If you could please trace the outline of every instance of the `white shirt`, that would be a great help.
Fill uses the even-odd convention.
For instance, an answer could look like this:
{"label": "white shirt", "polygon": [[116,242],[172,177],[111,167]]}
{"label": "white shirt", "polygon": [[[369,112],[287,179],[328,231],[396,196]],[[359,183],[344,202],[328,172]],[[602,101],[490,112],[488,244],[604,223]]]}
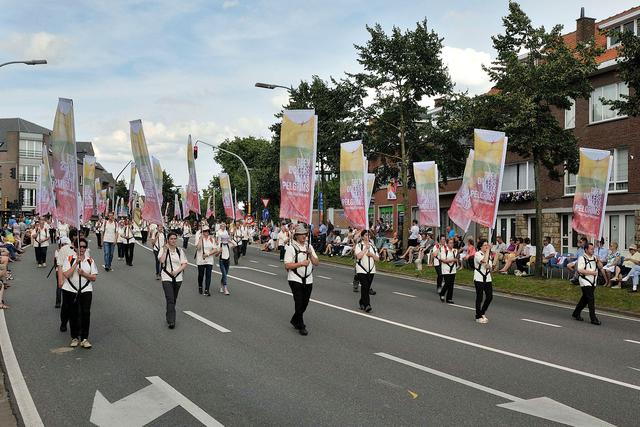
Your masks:
{"label": "white shirt", "polygon": [[64,264],[65,259],[68,259],[69,255],[70,256],[76,257],[76,253],[74,249],[73,249],[71,245],[66,244],[62,246],[62,247],[55,251],[55,255],[54,255],[56,262],[57,266],[62,267]]}
{"label": "white shirt", "polygon": [[131,224],[127,226],[125,226],[121,227],[119,233],[120,233],[120,237],[123,243],[129,244],[134,242],[134,236]]}
{"label": "white shirt", "polygon": [[[196,265],[214,265],[214,257],[215,256],[211,255],[204,257],[202,252],[208,253],[220,248],[215,238],[212,236],[204,237],[203,235],[202,240],[202,248],[197,248],[196,253]],[[199,242],[200,238],[195,242]]]}
{"label": "white shirt", "polygon": [[[585,254],[578,259],[577,264],[577,270],[597,271],[597,261],[594,255],[590,257]],[[597,280],[597,276],[587,275],[583,275],[579,273],[579,283],[581,287],[588,286],[596,286]]]}
{"label": "white shirt", "polygon": [[439,259],[440,251],[440,244],[438,243],[436,244],[435,244],[431,251],[431,253],[433,261],[433,265],[436,266],[440,266],[441,264]]}
{"label": "white shirt", "polygon": [[242,240],[249,240],[250,236],[250,230],[249,228],[245,226],[241,226],[240,229],[242,237]]}
{"label": "white shirt", "polygon": [[277,242],[278,246],[285,246],[287,243],[289,239],[288,233],[286,232],[280,231],[277,236]]}
{"label": "white shirt", "polygon": [[[178,269],[183,264],[187,264],[188,262],[186,256],[185,251],[176,247],[175,252],[168,248],[168,256],[165,252],[164,248],[161,249],[158,255],[158,259],[161,263],[161,280],[172,282],[174,278],[173,278],[167,273]],[[175,282],[182,282],[183,278],[183,272],[180,272],[175,278]]]}
{"label": "white shirt", "polygon": [[157,226],[153,231],[152,230],[153,235],[152,239],[155,239],[155,244],[154,242],[152,250],[159,251],[163,247],[165,243],[166,231],[162,230],[164,231],[160,232]]}
{"label": "white shirt", "polygon": [[182,236],[185,237],[191,237],[191,228],[188,224],[184,224],[182,228]]}
{"label": "white shirt", "polygon": [[491,275],[492,263],[491,255],[490,254],[486,264],[481,263],[484,257],[484,255],[481,251],[477,251],[474,257],[474,275],[473,277],[474,281],[483,282],[487,281],[487,283],[492,281]]}
{"label": "white shirt", "polygon": [[115,243],[117,226],[116,222],[108,220],[104,222],[103,229],[103,242],[110,243]]}
{"label": "white shirt", "polygon": [[441,261],[448,261],[452,262],[450,264],[443,262],[441,262],[441,274],[457,274],[457,249],[450,249],[446,244],[440,248],[438,252],[438,256]]}
{"label": "white shirt", "polygon": [[419,235],[419,228],[417,225],[413,225],[410,229],[410,232],[409,239],[416,240],[418,239]]}
{"label": "white shirt", "polygon": [[[287,244],[284,259],[284,263],[296,263],[307,259],[307,245],[305,244],[301,245],[294,241],[293,240],[289,246]],[[307,267],[303,266],[292,270],[288,270],[288,280],[299,283],[303,283],[303,278],[306,278],[306,284],[310,284],[313,283],[313,277],[312,273],[313,269],[313,265],[311,261]],[[308,246],[310,256],[316,257],[316,253],[312,246]]]}
{"label": "white shirt", "polygon": [[557,252],[556,251],[552,244],[550,244],[550,243],[543,247],[543,257],[546,258],[550,257],[551,255],[555,256]]}
{"label": "white shirt", "polygon": [[[69,278],[64,280],[62,289],[67,291],[76,293],[82,286],[81,293],[92,292],[92,282],[85,278],[79,275],[78,269],[82,269],[83,272],[90,274],[98,274],[97,266],[94,260],[90,258],[85,258],[80,264]],[[72,265],[71,262],[78,262],[74,252],[71,258],[67,257],[62,265],[62,269],[63,273],[71,269]]]}
{"label": "white shirt", "polygon": [[58,238],[68,237],[69,229],[69,225],[65,223],[59,223],[57,230],[58,234]]}
{"label": "white shirt", "polygon": [[34,240],[34,247],[48,247],[50,238],[49,229],[48,225],[45,225],[41,227],[38,224],[32,233],[32,237]]}
{"label": "white shirt", "polygon": [[357,257],[360,253],[364,251],[364,243],[359,243],[355,246],[354,253],[356,257],[356,274],[375,274],[376,272],[374,256],[378,255],[374,244],[371,242],[368,250],[359,261]]}
{"label": "white shirt", "polygon": [[224,230],[220,229],[217,233],[218,242],[219,246],[222,250],[220,255],[220,259],[225,260],[230,259],[230,246],[231,240],[228,232],[225,228]]}

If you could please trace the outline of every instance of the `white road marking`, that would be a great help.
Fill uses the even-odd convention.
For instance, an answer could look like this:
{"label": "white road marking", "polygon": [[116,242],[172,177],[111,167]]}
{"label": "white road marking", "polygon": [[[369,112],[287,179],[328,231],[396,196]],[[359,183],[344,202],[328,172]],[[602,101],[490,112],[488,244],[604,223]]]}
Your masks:
{"label": "white road marking", "polygon": [[638,341],[628,339],[623,340],[630,343],[639,344],[640,344],[640,341]]}
{"label": "white road marking", "polygon": [[412,298],[416,298],[416,296],[412,295],[399,292],[391,292],[394,294],[403,296]]}
{"label": "white road marking", "polygon": [[237,269],[241,269],[250,270],[266,274],[275,276],[278,274],[271,272],[254,268],[250,267],[242,266],[233,266],[232,265],[231,270]]}
{"label": "white road marking", "polygon": [[528,319],[523,318],[522,321],[544,325],[557,328],[561,328],[562,326],[544,322]]}
{"label": "white road marking", "polygon": [[640,369],[639,368],[629,367],[629,368],[633,370],[640,371]]}
{"label": "white road marking", "polygon": [[249,262],[254,263],[260,263],[258,261],[254,260],[249,260]]}
{"label": "white road marking", "polygon": [[278,268],[280,268],[280,266],[271,264],[268,264],[269,267]]}
{"label": "white road marking", "polygon": [[[502,355],[544,366],[609,383],[631,389],[640,391],[640,386],[587,372],[523,355],[469,341],[405,324],[339,306],[310,298],[311,302],[355,315],[374,320],[416,332],[450,341]],[[275,292],[290,296],[292,296],[291,292],[285,291],[235,276],[228,275],[229,278]],[[195,267],[195,264],[190,263],[188,264]],[[221,274],[220,272],[213,270],[217,274]]]}
{"label": "white road marking", "polygon": [[191,311],[184,311],[184,313],[219,331],[223,333],[227,333],[232,332],[226,328],[211,321]]}
{"label": "white road marking", "polygon": [[9,336],[4,313],[4,310],[0,310],[0,348],[6,369],[7,374],[11,387],[14,396],[23,421],[24,425],[28,427],[44,426],[25,381],[20,368]]}
{"label": "white road marking", "polygon": [[475,308],[456,304],[448,304],[448,305],[459,308],[470,310],[475,310]]}
{"label": "white road marking", "polygon": [[326,276],[318,275],[317,277],[328,280],[332,280],[332,278]]}

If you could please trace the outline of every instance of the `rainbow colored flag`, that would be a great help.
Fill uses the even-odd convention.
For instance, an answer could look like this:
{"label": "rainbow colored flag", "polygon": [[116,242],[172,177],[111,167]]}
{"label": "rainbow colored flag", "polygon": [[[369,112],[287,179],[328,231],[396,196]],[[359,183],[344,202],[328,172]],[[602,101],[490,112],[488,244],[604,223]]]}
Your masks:
{"label": "rainbow colored flag", "polygon": [[576,180],[576,187],[573,204],[573,213],[572,228],[577,232],[598,240],[602,236],[611,170],[613,162],[613,158],[608,150],[601,150],[585,148],[580,148],[580,161],[579,170]]}
{"label": "rainbow colored flag", "polygon": [[368,228],[368,217],[367,210],[369,195],[369,188],[367,184],[367,179],[366,162],[363,149],[362,140],[340,143],[340,195],[345,217],[350,223],[354,227],[361,230]]}
{"label": "rainbow colored flag", "polygon": [[427,226],[440,227],[439,192],[438,184],[439,178],[437,164],[433,161],[421,162],[413,163],[418,208],[419,212],[418,219],[419,224]]}
{"label": "rainbow colored flag", "polygon": [[141,120],[130,121],[130,128],[131,144],[134,161],[136,165],[145,195],[145,201],[143,209],[141,213],[141,218],[152,224],[163,224],[161,208],[162,198],[156,182],[151,158],[149,154]]}
{"label": "rainbow colored flag", "polygon": [[222,198],[225,214],[227,218],[235,220],[235,213],[234,204],[230,182],[229,176],[225,173],[221,173],[219,176],[219,180],[222,194]]}
{"label": "rainbow colored flag", "polygon": [[56,219],[78,229],[80,228],[79,200],[76,146],[73,101],[69,99],[59,98],[58,106],[56,112],[51,140],[51,147],[53,155],[53,168],[55,179],[55,185],[54,190],[57,203],[56,214]]}
{"label": "rainbow colored flag", "polygon": [[448,216],[456,225],[462,229],[463,233],[466,233],[473,217],[472,207],[469,189],[469,182],[471,177],[474,159],[474,150],[470,150],[466,163],[462,182],[448,211]]}

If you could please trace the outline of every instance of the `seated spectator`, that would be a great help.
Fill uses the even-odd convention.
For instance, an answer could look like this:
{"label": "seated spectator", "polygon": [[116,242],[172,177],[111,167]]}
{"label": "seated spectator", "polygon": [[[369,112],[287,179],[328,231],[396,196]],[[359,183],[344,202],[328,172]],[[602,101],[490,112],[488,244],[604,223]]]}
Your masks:
{"label": "seated spectator", "polygon": [[419,270],[423,269],[422,268],[422,262],[425,255],[429,253],[434,246],[435,242],[431,233],[422,233],[422,237],[420,241],[417,258],[416,259],[416,265]]}
{"label": "seated spectator", "polygon": [[524,243],[522,238],[517,238],[514,243],[513,250],[507,252],[504,258],[505,264],[502,269],[498,271],[503,274],[507,274],[510,268],[513,263],[522,253],[524,249]]}
{"label": "seated spectator", "polygon": [[461,254],[460,255],[460,260],[463,267],[467,267],[471,266],[476,253],[476,248],[473,239],[469,238],[466,245],[465,245]]}
{"label": "seated spectator", "polygon": [[621,260],[621,256],[618,250],[618,244],[615,242],[611,242],[609,246],[608,256],[606,262],[602,262],[604,263],[603,270],[605,281],[605,287],[611,287],[612,277],[615,275]]}
{"label": "seated spectator", "polygon": [[329,255],[330,257],[333,252],[333,246],[336,236],[339,236],[338,232],[334,230],[328,234],[325,245],[325,249],[323,252],[324,255]]}
{"label": "seated spectator", "polygon": [[623,265],[619,269],[618,278],[620,275],[625,276],[619,281],[625,282],[629,279],[633,277],[634,288],[637,290],[637,272],[640,272],[640,253],[637,249],[637,245],[633,244],[629,246],[629,250],[630,256],[625,258]]}
{"label": "seated spectator", "polygon": [[357,229],[355,230],[349,228],[349,232],[346,237],[344,243],[342,247],[341,255],[342,257],[347,256],[351,254],[356,243],[355,238],[358,234],[359,234]]}
{"label": "seated spectator", "polygon": [[344,245],[343,241],[346,240],[346,238],[343,240],[337,230],[334,230],[335,236],[334,240],[332,244],[332,251],[330,255],[331,256],[338,255],[340,254],[342,250]]}
{"label": "seated spectator", "polygon": [[406,259],[410,264],[413,260],[413,256],[415,252],[416,254],[420,247],[420,236],[418,233],[418,237],[415,239],[408,239],[408,246],[406,250],[399,258]]}
{"label": "seated spectator", "polygon": [[514,274],[518,275],[522,275],[523,272],[527,270],[527,265],[530,260],[532,255],[535,253],[535,248],[530,244],[530,240],[528,237],[524,239],[524,246],[520,254],[515,258],[516,265],[516,269]]}
{"label": "seated spectator", "polygon": [[380,259],[386,261],[390,261],[395,258],[398,245],[399,241],[398,236],[396,232],[394,232],[392,237],[389,242],[384,244],[379,253]]}
{"label": "seated spectator", "polygon": [[553,265],[555,260],[557,260],[557,253],[554,247],[550,241],[550,237],[546,236],[543,240],[543,254],[542,263],[545,264]]}
{"label": "seated spectator", "polygon": [[494,259],[494,265],[497,265],[498,262],[503,261],[504,257],[504,255],[507,251],[507,245],[504,241],[502,237],[503,236],[497,236],[496,239],[496,244],[492,247],[491,251],[495,254]]}

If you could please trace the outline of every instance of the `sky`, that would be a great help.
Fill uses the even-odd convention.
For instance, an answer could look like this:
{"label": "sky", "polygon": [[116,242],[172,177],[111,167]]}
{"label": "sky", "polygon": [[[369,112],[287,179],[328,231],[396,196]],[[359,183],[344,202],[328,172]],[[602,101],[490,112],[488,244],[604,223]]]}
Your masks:
{"label": "sky", "polygon": [[[361,71],[353,44],[363,44],[368,40],[367,25],[381,24],[385,30],[415,28],[416,22],[426,18],[429,26],[444,38],[443,58],[458,90],[466,90],[475,95],[492,87],[481,67],[495,57],[490,36],[501,33],[501,19],[507,12],[508,0],[387,1],[383,0],[268,1],[264,0],[87,0],[81,1],[0,0],[0,61],[46,58],[50,64],[38,66],[14,65],[0,68],[0,117],[19,117],[52,129],[58,97],[74,99],[77,141],[93,141],[98,161],[116,175],[131,157],[128,121],[141,118],[149,149],[179,186],[187,183],[186,145],[188,135],[215,144],[235,136],[270,137],[269,126],[275,122],[274,116],[287,101],[287,91],[254,88],[258,81],[290,86],[317,75],[323,79],[344,77],[344,73]],[[638,0],[607,2],[592,0],[521,0],[520,4],[536,26],[564,25],[565,32],[573,31],[582,6],[587,16],[600,20],[640,4]],[[205,188],[212,177],[221,171],[210,148],[202,146],[196,164],[199,188]]]}

